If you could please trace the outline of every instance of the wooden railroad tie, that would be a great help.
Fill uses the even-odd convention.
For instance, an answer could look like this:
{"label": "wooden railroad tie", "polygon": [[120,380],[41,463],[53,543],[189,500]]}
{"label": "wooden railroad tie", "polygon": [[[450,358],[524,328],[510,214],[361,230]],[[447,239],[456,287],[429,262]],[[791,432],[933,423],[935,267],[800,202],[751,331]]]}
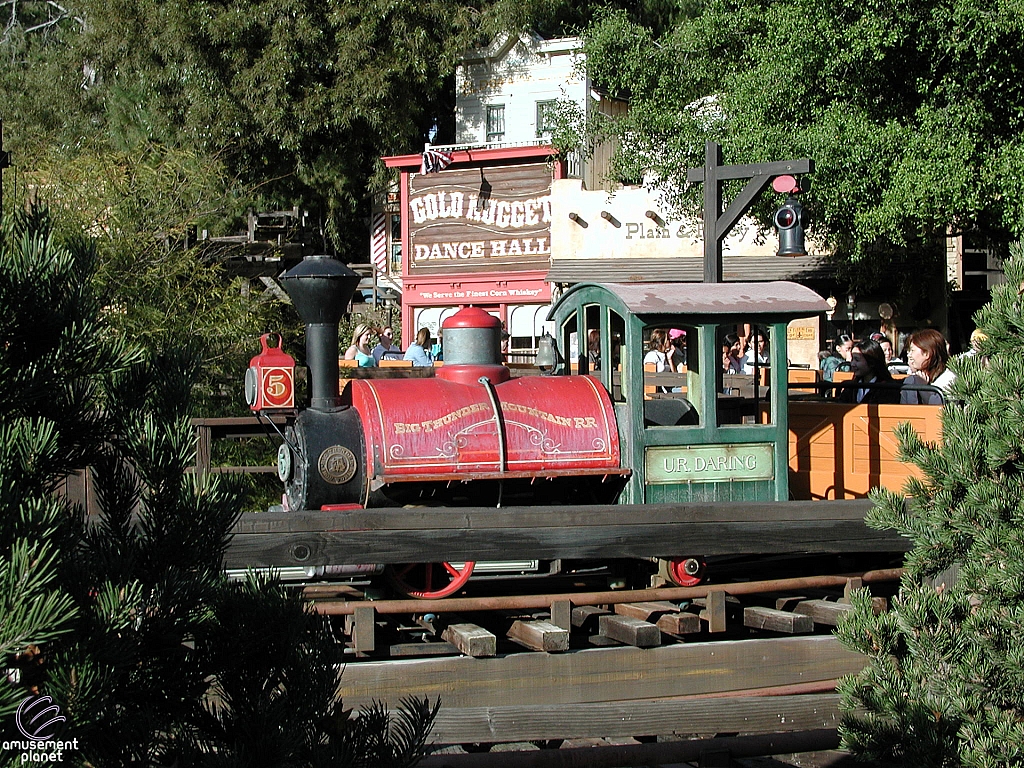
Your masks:
{"label": "wooden railroad tie", "polygon": [[655,647],[661,644],[661,631],[654,624],[638,619],[611,614],[598,616],[599,634],[631,646],[644,648]]}
{"label": "wooden railroad tie", "polygon": [[389,657],[396,658],[434,656],[453,656],[459,654],[459,649],[454,645],[448,642],[434,642],[407,642],[391,645],[388,651]]}
{"label": "wooden railroad tie", "polygon": [[848,603],[843,603],[820,600],[807,600],[799,602],[793,609],[795,613],[806,615],[812,619],[815,624],[822,624],[836,627],[842,617],[853,610],[853,606]]}
{"label": "wooden railroad tie", "polygon": [[791,634],[810,633],[814,628],[814,619],[809,615],[764,607],[757,606],[744,608],[743,621],[745,627],[767,630]]}
{"label": "wooden railroad tie", "polygon": [[[709,591],[705,598],[697,598],[693,600],[693,604],[701,608],[699,618],[707,623],[709,633],[725,632],[727,628],[726,604],[727,600],[726,592],[722,590]],[[734,602],[739,602],[732,598],[728,598]]]}
{"label": "wooden railroad tie", "polygon": [[354,609],[349,628],[349,633],[353,647],[358,655],[375,651],[375,609],[371,606],[358,606]]}
{"label": "wooden railroad tie", "polygon": [[442,639],[450,643],[462,653],[475,658],[484,657],[492,657],[496,655],[497,640],[495,635],[479,626],[469,623],[452,624],[442,631]]}
{"label": "wooden railroad tie", "polygon": [[697,614],[681,612],[675,604],[665,601],[656,601],[652,602],[624,603],[615,605],[615,614],[653,623],[660,631],[673,635],[691,634],[700,632],[701,627],[700,618]]}
{"label": "wooden railroad tie", "polygon": [[[776,600],[776,609],[783,611],[789,611],[808,616],[817,624],[832,626],[837,626],[840,619],[854,609],[850,602],[821,599],[808,599],[801,597],[787,597]],[[888,609],[888,601],[883,597],[872,597],[872,609],[876,615]]]}
{"label": "wooden railroad tie", "polygon": [[565,651],[569,649],[569,631],[550,622],[537,620],[529,621],[516,620],[506,634],[508,638],[519,644],[532,650],[552,652]]}

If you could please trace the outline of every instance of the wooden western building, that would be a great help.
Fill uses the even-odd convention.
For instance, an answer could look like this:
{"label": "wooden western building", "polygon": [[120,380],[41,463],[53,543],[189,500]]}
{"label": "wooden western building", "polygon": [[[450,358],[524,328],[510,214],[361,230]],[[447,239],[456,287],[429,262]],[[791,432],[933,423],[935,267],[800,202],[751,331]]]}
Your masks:
{"label": "wooden western building", "polygon": [[421,158],[419,154],[385,158],[386,165],[400,170],[403,341],[414,339],[417,329],[427,326],[435,337],[444,319],[464,306],[477,306],[498,317],[512,336],[510,353],[520,352],[532,357],[551,301],[551,284],[546,281],[551,255],[551,182],[564,176],[564,164],[554,158],[550,145],[455,150],[448,168],[434,173],[421,173]]}

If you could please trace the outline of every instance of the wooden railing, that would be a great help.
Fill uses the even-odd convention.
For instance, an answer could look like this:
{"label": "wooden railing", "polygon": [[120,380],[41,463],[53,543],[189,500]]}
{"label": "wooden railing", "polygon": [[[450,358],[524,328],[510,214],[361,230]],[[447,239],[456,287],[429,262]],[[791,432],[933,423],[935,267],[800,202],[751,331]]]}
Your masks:
{"label": "wooden railing", "polygon": [[938,442],[941,438],[941,406],[888,404],[872,405],[850,405],[833,402],[790,400],[789,405],[789,462],[791,495],[798,499],[864,498],[872,487],[879,486],[899,492],[909,476],[921,476],[917,467],[899,462],[897,442],[892,430],[901,422],[909,422],[924,440]]}

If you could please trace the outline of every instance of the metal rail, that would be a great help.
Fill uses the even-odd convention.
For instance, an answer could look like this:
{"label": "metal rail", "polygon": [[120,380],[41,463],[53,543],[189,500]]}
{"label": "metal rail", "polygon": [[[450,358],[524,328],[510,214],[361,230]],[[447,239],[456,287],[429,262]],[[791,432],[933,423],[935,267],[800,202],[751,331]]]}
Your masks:
{"label": "metal rail", "polygon": [[815,589],[844,586],[852,579],[859,579],[864,584],[899,580],[905,571],[901,567],[843,575],[828,575],[724,584],[713,584],[694,587],[681,587],[573,593],[554,593],[535,595],[500,597],[454,598],[427,600],[339,601],[332,600],[316,601],[311,604],[313,610],[323,615],[353,615],[357,609],[371,608],[376,614],[405,614],[435,612],[461,612],[499,610],[525,610],[549,608],[553,602],[568,601],[577,606],[588,606],[618,603],[683,600],[707,597],[711,592],[721,592],[736,596],[788,590]]}

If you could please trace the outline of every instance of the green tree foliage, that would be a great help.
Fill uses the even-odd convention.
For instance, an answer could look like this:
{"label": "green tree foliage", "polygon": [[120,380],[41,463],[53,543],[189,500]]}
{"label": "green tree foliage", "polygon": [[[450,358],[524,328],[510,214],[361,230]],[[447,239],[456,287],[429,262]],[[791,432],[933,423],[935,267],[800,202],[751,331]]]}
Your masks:
{"label": "green tree foliage", "polygon": [[[73,558],[77,524],[73,509],[54,493],[62,477],[96,459],[111,423],[102,410],[104,377],[126,367],[133,358],[126,344],[107,333],[101,318],[101,307],[88,285],[97,256],[90,243],[81,236],[64,244],[56,238],[47,212],[37,209],[6,219],[0,229],[0,301],[6,309],[0,319],[0,639],[0,656],[6,667],[25,668],[25,685],[33,684],[27,673],[38,653],[37,646],[71,631],[76,609],[60,578]],[[3,684],[0,688],[0,717],[10,714],[24,696],[24,690]]]}
{"label": "green tree foliage", "polygon": [[222,390],[237,381],[253,351],[253,340],[268,329],[291,328],[289,313],[260,283],[228,278],[220,266],[200,260],[195,243],[195,229],[211,226],[230,209],[230,183],[222,164],[194,152],[150,144],[130,152],[109,150],[94,144],[91,149],[69,157],[61,147],[47,147],[24,162],[35,169],[32,174],[21,174],[22,183],[30,180],[46,197],[65,234],[85,232],[92,236],[95,266],[89,275],[110,330],[150,350],[186,345],[194,349],[204,360],[197,394],[206,414],[226,413],[241,406],[236,387],[225,400]]}
{"label": "green tree foliage", "polygon": [[[37,123],[55,126],[40,137],[74,156],[84,141],[106,142],[107,149],[130,152],[153,144],[185,150],[222,163],[249,203],[262,210],[299,205],[320,214],[336,248],[345,256],[364,252],[368,178],[382,171],[380,155],[419,151],[434,127],[440,128],[439,142],[451,138],[454,60],[479,30],[478,3],[419,2],[383,0],[323,2],[308,0],[239,0],[215,5],[162,0],[74,1],[73,10],[44,36],[29,31],[47,3],[16,3],[18,18],[0,48],[13,64],[0,75],[3,92],[30,92],[5,115],[14,152],[25,153],[33,146]],[[49,92],[37,91],[34,70],[40,61],[78,89],[50,101]],[[64,113],[78,117],[59,130]]]}
{"label": "green tree foliage", "polygon": [[[195,475],[195,434],[190,422],[201,355],[188,347],[141,354],[119,340],[92,280],[97,261],[92,242],[80,236],[63,245],[45,212],[34,210],[17,216],[0,234],[0,296],[10,309],[0,324],[0,527],[0,651],[5,670],[17,669],[19,678],[0,680],[0,735],[15,739],[10,714],[30,690],[51,696],[68,720],[64,739],[78,739],[78,749],[65,760],[85,765],[202,765],[409,765],[420,756],[436,710],[419,701],[405,705],[394,720],[376,711],[356,718],[342,711],[336,693],[340,649],[323,618],[307,613],[299,598],[271,578],[252,578],[245,584],[229,584],[220,564],[243,499],[230,475]],[[98,512],[88,520],[53,493],[67,472],[91,464]]]}
{"label": "green tree foliage", "polygon": [[899,594],[890,611],[874,617],[866,593],[855,599],[855,614],[838,631],[845,645],[865,654],[871,662],[861,674],[844,680],[840,688],[847,713],[842,730],[845,745],[888,766],[1019,766],[1024,758],[1024,646],[1020,641],[1024,628],[1024,411],[1020,400],[1024,385],[1024,248],[1017,244],[1005,266],[1007,284],[993,289],[991,302],[977,314],[977,326],[987,335],[977,355],[956,357],[949,366],[959,375],[943,413],[943,444],[924,444],[907,424],[899,427],[900,457],[922,469],[923,479],[908,481],[904,494],[876,490],[869,525],[897,530],[912,542]]}
{"label": "green tree foliage", "polygon": [[[586,32],[588,67],[597,83],[630,100],[630,115],[614,128],[621,144],[615,176],[635,181],[650,172],[674,202],[698,210],[700,185],[686,189],[686,168],[703,165],[706,140],[721,143],[726,164],[739,164],[810,156],[818,164],[807,200],[814,213],[814,235],[855,261],[876,247],[914,245],[951,227],[1003,227],[1019,236],[1024,233],[1024,80],[1016,43],[1024,29],[1024,9],[1018,3],[995,0],[959,0],[927,4],[782,0],[754,3],[713,0],[678,16],[672,29],[661,35],[620,11],[603,14]],[[771,205],[766,201],[760,212],[764,221]]]}

